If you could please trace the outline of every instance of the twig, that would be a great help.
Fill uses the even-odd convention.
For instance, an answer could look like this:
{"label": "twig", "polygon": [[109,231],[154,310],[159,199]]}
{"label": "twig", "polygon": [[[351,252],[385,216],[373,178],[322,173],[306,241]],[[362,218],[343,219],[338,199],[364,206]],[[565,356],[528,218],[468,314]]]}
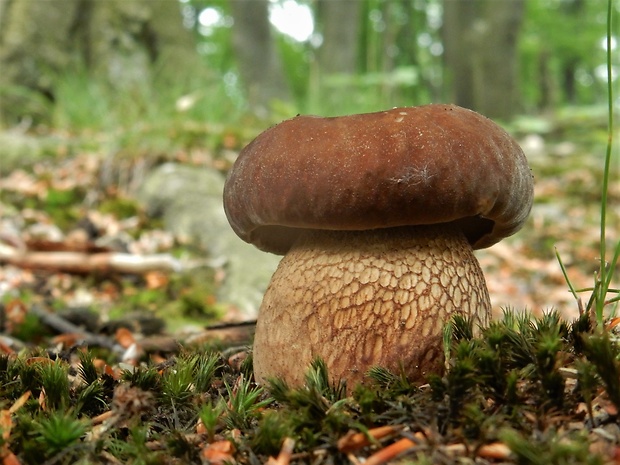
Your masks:
{"label": "twig", "polygon": [[340,452],[346,453],[354,451],[369,445],[372,441],[376,441],[385,437],[393,435],[400,431],[403,427],[389,425],[370,429],[366,433],[362,432],[352,432],[347,434],[338,440],[337,446]]}
{"label": "twig", "polygon": [[380,450],[372,455],[365,461],[365,465],[380,465],[392,460],[401,454],[417,446],[414,442],[407,438],[403,438]]}
{"label": "twig", "polygon": [[167,253],[146,256],[109,252],[91,254],[78,252],[41,252],[23,251],[10,247],[1,247],[0,252],[0,263],[7,263],[21,268],[45,270],[80,274],[97,273],[101,274],[122,273],[142,274],[153,271],[176,272],[188,267]]}
{"label": "twig", "polygon": [[32,305],[28,311],[40,319],[42,323],[52,328],[60,333],[72,333],[80,336],[85,344],[92,346],[98,346],[114,350],[116,345],[113,341],[106,337],[91,333],[78,326],[77,326],[58,315],[47,311],[36,305]]}
{"label": "twig", "polygon": [[295,440],[291,438],[285,437],[281,450],[277,458],[270,457],[267,461],[267,465],[289,465],[294,448],[295,444]]}

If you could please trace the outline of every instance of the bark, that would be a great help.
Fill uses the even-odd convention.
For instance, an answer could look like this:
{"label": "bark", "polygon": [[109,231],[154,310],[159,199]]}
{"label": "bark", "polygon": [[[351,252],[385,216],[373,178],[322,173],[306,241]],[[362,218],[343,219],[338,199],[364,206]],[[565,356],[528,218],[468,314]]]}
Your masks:
{"label": "bark", "polygon": [[[317,6],[317,18],[318,28],[322,35],[322,43],[317,53],[317,60],[313,69],[314,74],[311,85],[315,101],[330,103],[332,107],[337,108],[342,100],[347,98],[347,90],[351,90],[350,81],[340,78],[354,75],[358,70],[358,55],[360,39],[360,15],[362,10],[363,2],[358,0],[351,1],[341,0],[319,0]],[[326,107],[324,103],[320,107],[324,112]]]}
{"label": "bark", "polygon": [[34,251],[20,252],[3,248],[0,252],[0,263],[7,263],[17,267],[27,269],[80,274],[97,274],[106,275],[117,273],[143,274],[154,271],[175,272],[182,270],[184,266],[170,255],[163,254],[147,256],[139,256],[121,253],[108,252],[91,254],[76,252],[38,252]]}
{"label": "bark", "polygon": [[452,90],[452,100],[459,105],[473,109],[493,118],[509,118],[519,110],[517,54],[517,39],[524,11],[524,0],[497,1],[493,0],[444,0],[444,40],[446,65]]}
{"label": "bark", "polygon": [[155,74],[172,77],[184,74],[179,72],[195,62],[193,42],[190,32],[183,28],[178,0],[139,1],[39,0],[7,0],[0,3],[0,67],[3,71],[0,75],[0,122],[10,125],[26,117],[44,121],[55,98],[55,84],[62,73],[83,70],[108,80],[114,85],[141,85]]}
{"label": "bark", "polygon": [[444,0],[443,30],[444,53],[447,78],[450,89],[450,100],[459,105],[474,109],[475,105],[473,92],[473,78],[470,54],[472,45],[469,34],[466,35],[469,25],[473,24],[476,19],[477,13],[474,1],[450,0]]}
{"label": "bark", "polygon": [[230,4],[234,20],[233,31],[233,45],[237,59],[241,78],[245,85],[250,106],[259,113],[265,113],[273,100],[287,100],[291,97],[285,79],[281,62],[276,47],[268,17],[268,0],[232,0]]}
{"label": "bark", "polygon": [[549,64],[550,60],[550,52],[543,48],[538,57],[538,79],[539,97],[537,103],[537,110],[545,111],[551,108],[555,100],[555,89]]}
{"label": "bark", "polygon": [[53,101],[53,75],[71,62],[69,50],[77,11],[79,4],[79,0],[67,0],[62,3],[62,8],[58,8],[54,3],[31,0],[12,0],[3,4],[0,20],[3,26],[0,30],[0,67],[3,71],[0,75],[0,121],[18,118],[26,114],[36,117],[46,112],[46,105]]}
{"label": "bark", "polygon": [[183,28],[179,7],[177,0],[161,0],[145,2],[125,1],[114,1],[92,2],[84,0],[92,5],[88,44],[89,63],[96,73],[106,75],[110,81],[119,85],[128,86],[142,83],[155,75],[170,80],[181,77],[192,69],[192,64],[196,59],[193,40],[189,32]]}
{"label": "bark", "polygon": [[358,1],[330,0],[318,0],[318,10],[319,22],[322,27],[323,42],[318,52],[319,67],[322,74],[326,75],[338,73],[354,73],[357,69],[357,46],[359,41],[360,17],[362,2]]}

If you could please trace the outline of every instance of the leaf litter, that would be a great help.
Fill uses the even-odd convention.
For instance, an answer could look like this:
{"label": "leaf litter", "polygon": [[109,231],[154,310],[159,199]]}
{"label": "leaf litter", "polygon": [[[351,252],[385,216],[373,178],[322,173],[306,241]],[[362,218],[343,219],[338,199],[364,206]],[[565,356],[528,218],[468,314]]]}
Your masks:
{"label": "leaf litter", "polygon": [[[413,463],[619,463],[618,388],[605,373],[620,374],[616,319],[602,335],[579,313],[554,254],[557,248],[575,288],[588,288],[599,265],[600,170],[594,154],[603,150],[546,140],[534,150],[524,143],[536,180],[536,202],[527,225],[518,234],[478,254],[491,295],[496,322],[480,339],[468,340],[455,330],[450,347],[450,371],[422,386],[411,386],[396,374],[376,373],[372,384],[357,389],[348,397],[328,382],[317,363],[311,384],[299,390],[276,383],[264,388],[253,384],[250,347],[252,324],[239,322],[240,312],[213,297],[221,276],[208,275],[211,284],[205,288],[178,276],[203,263],[198,253],[187,263],[177,258],[185,245],[146,216],[132,198],[131,178],[110,182],[110,165],[98,155],[89,153],[36,164],[32,168],[0,173],[0,327],[0,427],[2,434],[0,457],[3,463],[231,463],[248,464],[329,463],[378,464],[404,460]],[[610,239],[620,236],[620,184],[611,176],[607,232]],[[169,301],[185,301],[179,313],[168,315]],[[138,264],[126,269],[113,259],[134,257]],[[187,324],[170,331],[170,319],[187,318]],[[202,157],[200,163],[221,167],[223,161]],[[24,260],[37,253],[52,259],[48,262]],[[167,258],[149,263],[144,257]],[[68,433],[53,440],[59,429]],[[150,160],[130,166],[150,166]]]}

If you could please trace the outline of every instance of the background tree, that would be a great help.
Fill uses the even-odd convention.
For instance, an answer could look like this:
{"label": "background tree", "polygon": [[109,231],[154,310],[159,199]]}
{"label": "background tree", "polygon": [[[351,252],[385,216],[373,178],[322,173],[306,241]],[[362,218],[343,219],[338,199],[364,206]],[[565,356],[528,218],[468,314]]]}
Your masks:
{"label": "background tree", "polygon": [[150,2],[95,2],[76,0],[66,0],[61,3],[33,0],[0,1],[0,60],[0,118],[5,122],[15,122],[25,115],[44,120],[56,95],[55,87],[58,77],[64,73],[83,71],[107,80],[111,86],[148,86],[154,77],[165,83],[190,74],[197,57],[193,37],[183,26],[178,0],[161,0]]}
{"label": "background tree", "polygon": [[[527,104],[526,111],[547,111],[556,106],[564,103],[575,104],[592,104],[605,95],[604,80],[601,75],[605,61],[603,43],[602,2],[594,2],[583,0],[566,0],[545,4],[531,1],[526,3],[526,19],[520,39],[520,58],[524,100]],[[619,25],[616,19],[612,24]]]}
{"label": "background tree", "polygon": [[343,73],[352,74],[358,71],[358,56],[359,32],[361,21],[360,15],[362,2],[349,2],[338,0],[318,0],[316,4],[316,11],[317,23],[321,31],[322,39],[317,55],[320,72],[324,75]]}
{"label": "background tree", "polygon": [[[58,0],[0,0],[0,118],[10,125],[25,115],[37,121],[45,121],[59,96],[58,80],[64,80],[64,89],[74,90],[70,79],[84,73],[82,92],[92,92],[88,87],[106,80],[111,89],[135,89],[145,100],[166,97],[165,105],[174,109],[176,100],[188,94],[192,115],[199,119],[222,117],[254,108],[254,115],[284,117],[300,112],[330,114],[371,111],[398,105],[415,105],[431,102],[453,102],[505,120],[522,111],[537,111],[563,104],[598,103],[604,96],[601,3],[582,0],[543,1],[507,0],[217,0],[100,1],[62,0],[62,9]],[[292,36],[274,22],[273,11],[292,5],[307,10],[315,29],[306,39]],[[274,100],[286,103],[274,107]]]}
{"label": "background tree", "polygon": [[517,41],[524,10],[524,0],[497,1],[493,0],[445,0],[444,5],[444,15],[443,34],[447,75],[453,101],[457,104],[476,110],[490,117],[501,118],[508,118],[513,115],[519,107],[518,56]]}
{"label": "background tree", "polygon": [[234,21],[233,26],[233,43],[241,77],[246,89],[248,102],[250,106],[264,115],[269,108],[270,103],[275,99],[284,100],[290,100],[290,94],[282,67],[281,61],[272,36],[272,28],[268,18],[268,0],[231,0],[230,4]]}

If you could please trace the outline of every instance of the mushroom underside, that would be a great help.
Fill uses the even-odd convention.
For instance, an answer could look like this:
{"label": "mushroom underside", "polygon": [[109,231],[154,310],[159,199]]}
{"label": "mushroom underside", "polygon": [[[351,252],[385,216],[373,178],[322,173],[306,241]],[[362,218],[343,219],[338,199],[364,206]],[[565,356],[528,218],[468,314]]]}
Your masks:
{"label": "mushroom underside", "polygon": [[259,311],[254,346],[254,372],[258,381],[263,382],[272,377],[281,377],[294,387],[303,384],[305,373],[313,359],[320,357],[326,362],[332,381],[344,379],[351,388],[356,384],[366,382],[365,373],[373,366],[382,366],[395,373],[403,372],[411,381],[422,381],[430,373],[440,373],[444,366],[442,335],[444,326],[456,312],[474,320],[474,327],[487,325],[490,315],[490,302],[482,271],[464,234],[455,226],[436,225],[380,229],[365,231],[336,231],[316,230],[304,232],[282,261],[272,278]]}

